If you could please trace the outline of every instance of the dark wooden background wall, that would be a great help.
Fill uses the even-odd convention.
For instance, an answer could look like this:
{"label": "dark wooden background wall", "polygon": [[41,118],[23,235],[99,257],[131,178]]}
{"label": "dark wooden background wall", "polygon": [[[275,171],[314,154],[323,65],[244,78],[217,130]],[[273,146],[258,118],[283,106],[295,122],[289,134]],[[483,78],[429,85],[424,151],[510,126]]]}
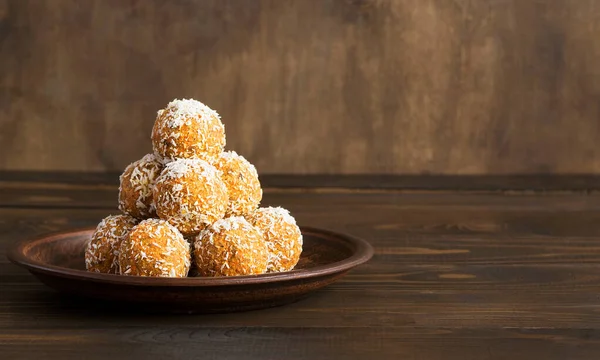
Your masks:
{"label": "dark wooden background wall", "polygon": [[118,170],[150,150],[149,133],[157,110],[176,97],[194,97],[219,111],[226,125],[229,147],[247,156],[264,173],[433,173],[458,174],[559,173],[600,173],[600,0],[213,0],[0,0],[0,169],[75,170]]}

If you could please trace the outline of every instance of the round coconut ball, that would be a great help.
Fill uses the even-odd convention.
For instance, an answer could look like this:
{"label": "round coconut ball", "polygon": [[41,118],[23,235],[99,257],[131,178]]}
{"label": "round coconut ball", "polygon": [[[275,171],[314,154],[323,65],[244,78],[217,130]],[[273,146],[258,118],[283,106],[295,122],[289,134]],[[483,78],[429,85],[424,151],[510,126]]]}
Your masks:
{"label": "round coconut ball", "polygon": [[156,179],[160,173],[163,167],[153,154],[146,154],[143,158],[128,165],[123,173],[120,177],[119,198],[119,209],[125,213],[137,218],[142,219],[155,216],[155,206],[153,200],[152,191]]}
{"label": "round coconut ball", "polygon": [[159,110],[152,131],[151,138],[155,155],[164,163],[177,159],[186,158],[200,158],[208,160],[222,152],[226,142],[224,126],[217,112],[200,102],[192,99],[175,99],[169,103],[165,109]]}
{"label": "round coconut ball", "polygon": [[102,220],[98,225],[92,237],[85,250],[85,263],[87,271],[113,274],[118,273],[118,254],[121,243],[130,231],[137,223],[136,219],[127,215],[110,215]]}
{"label": "round coconut ball", "polygon": [[257,208],[262,198],[262,191],[257,172],[255,167],[242,156],[233,151],[228,151],[220,154],[215,160],[213,164],[222,174],[221,178],[227,187],[229,199],[226,216],[235,216],[248,214]]}
{"label": "round coconut ball", "polygon": [[279,207],[266,207],[255,210],[249,217],[251,222],[263,235],[269,251],[269,259],[267,272],[275,272],[288,271],[292,270],[299,260],[302,251],[303,239],[299,228],[296,224],[295,220],[286,209]]}
{"label": "round coconut ball", "polygon": [[141,222],[132,229],[122,243],[119,252],[118,261],[121,275],[159,277],[186,277],[189,271],[191,262],[191,252],[189,244],[178,230],[167,222],[159,219],[148,219]]}
{"label": "round coconut ball", "polygon": [[268,260],[268,250],[265,242],[260,232],[243,217],[229,217],[216,222],[199,234],[195,240],[193,254],[194,262],[199,275],[215,277],[220,276],[231,276],[261,274],[266,272]]}
{"label": "round coconut ball", "polygon": [[180,159],[167,164],[157,179],[153,192],[157,214],[160,218],[166,220],[187,236],[196,234],[210,224],[224,217],[228,202],[227,190],[216,169],[205,161],[198,159]]}

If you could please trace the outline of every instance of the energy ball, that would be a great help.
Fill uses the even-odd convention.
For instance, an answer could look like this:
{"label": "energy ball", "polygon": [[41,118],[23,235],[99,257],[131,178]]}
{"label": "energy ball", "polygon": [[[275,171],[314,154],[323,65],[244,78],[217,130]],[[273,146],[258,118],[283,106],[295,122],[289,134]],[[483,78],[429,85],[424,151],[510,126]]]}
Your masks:
{"label": "energy ball", "polygon": [[198,159],[180,159],[167,164],[156,181],[153,193],[158,217],[167,221],[187,236],[196,234],[212,223],[224,217],[228,203],[227,188],[221,179],[218,171],[211,165],[205,161]]}
{"label": "energy ball", "polygon": [[229,217],[216,222],[199,234],[195,239],[193,252],[194,262],[199,275],[213,277],[261,274],[266,272],[268,261],[268,250],[264,239],[259,231],[255,228],[243,217]]}
{"label": "energy ball", "polygon": [[295,220],[286,209],[279,207],[265,207],[255,210],[249,217],[251,222],[263,235],[269,251],[269,259],[267,272],[279,272],[292,270],[299,260],[302,251],[303,239],[299,228],[296,224]]}
{"label": "energy ball", "polygon": [[163,167],[153,154],[146,154],[143,158],[128,165],[123,173],[120,177],[119,198],[119,209],[125,213],[137,218],[142,219],[155,216],[155,206],[153,200],[152,191],[156,179],[160,173]]}
{"label": "energy ball", "polygon": [[228,151],[220,154],[215,160],[213,164],[222,174],[221,178],[227,187],[229,200],[226,216],[246,215],[257,208],[262,198],[262,191],[257,172],[255,167],[242,156],[233,151]]}
{"label": "energy ball", "polygon": [[226,142],[224,126],[217,112],[200,102],[192,99],[175,99],[169,103],[165,109],[159,110],[152,131],[151,138],[155,155],[164,163],[183,158],[199,158],[208,160],[222,152]]}
{"label": "energy ball", "polygon": [[159,219],[148,219],[141,222],[132,229],[122,243],[119,252],[118,261],[120,268],[120,273],[124,275],[158,277],[186,277],[189,271],[191,262],[191,252],[189,244],[178,230],[167,222]]}
{"label": "energy ball", "polygon": [[86,248],[85,255],[85,263],[87,271],[114,274],[118,273],[118,254],[121,243],[130,231],[137,223],[136,219],[127,215],[110,215],[102,220],[98,225],[91,239]]}

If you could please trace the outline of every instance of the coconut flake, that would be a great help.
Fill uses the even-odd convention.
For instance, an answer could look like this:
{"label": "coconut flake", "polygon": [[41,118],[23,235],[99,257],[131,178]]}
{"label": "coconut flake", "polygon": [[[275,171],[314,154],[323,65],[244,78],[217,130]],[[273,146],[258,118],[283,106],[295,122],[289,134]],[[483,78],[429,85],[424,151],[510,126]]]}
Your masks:
{"label": "coconut flake", "polygon": [[177,128],[193,120],[208,122],[212,117],[220,118],[217,112],[201,102],[193,99],[175,99],[170,102],[164,110],[158,112],[158,116],[160,117],[164,115],[170,117],[166,124],[169,128]]}

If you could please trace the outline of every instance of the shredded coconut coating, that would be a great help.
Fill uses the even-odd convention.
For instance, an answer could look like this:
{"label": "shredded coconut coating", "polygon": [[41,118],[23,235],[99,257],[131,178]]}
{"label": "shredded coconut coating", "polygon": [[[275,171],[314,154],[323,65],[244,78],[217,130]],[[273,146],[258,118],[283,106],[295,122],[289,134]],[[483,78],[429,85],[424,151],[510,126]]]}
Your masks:
{"label": "shredded coconut coating", "polygon": [[175,99],[168,104],[166,108],[158,111],[151,135],[154,153],[164,164],[176,159],[189,158],[199,158],[207,160],[221,153],[226,143],[225,130],[218,113],[199,101],[191,99]]}
{"label": "shredded coconut coating", "polygon": [[269,253],[269,259],[267,272],[279,272],[292,270],[299,260],[302,251],[303,239],[299,228],[296,224],[295,220],[286,209],[279,207],[266,207],[258,209],[248,216],[251,224],[261,232],[266,242]]}
{"label": "shredded coconut coating", "polygon": [[229,199],[227,211],[225,216],[234,216],[245,215],[253,211],[259,206],[263,193],[256,168],[242,156],[233,151],[228,151],[222,153],[214,159],[213,165],[221,172],[221,178],[227,187]]}
{"label": "shredded coconut coating", "polygon": [[193,252],[194,262],[199,275],[212,277],[225,276],[233,276],[261,274],[266,272],[269,257],[267,246],[260,232],[243,217],[229,217],[216,222],[199,234],[195,239]]}
{"label": "shredded coconut coating", "polygon": [[178,230],[167,222],[159,219],[148,219],[141,222],[131,230],[129,234],[123,241],[120,248],[118,259],[121,275],[157,277],[187,277],[191,263],[191,250],[189,244]]}
{"label": "shredded coconut coating", "polygon": [[196,234],[214,222],[224,217],[228,203],[227,188],[221,179],[218,171],[211,165],[203,160],[195,159],[179,159],[166,165],[157,180],[153,192],[158,217],[167,221],[187,236]]}
{"label": "shredded coconut coating", "polygon": [[137,218],[142,219],[155,216],[156,212],[152,192],[156,179],[159,175],[163,167],[153,154],[146,154],[143,158],[128,165],[123,173],[120,177],[119,198],[119,209],[123,212]]}
{"label": "shredded coconut coating", "polygon": [[91,239],[86,248],[85,255],[85,263],[87,271],[113,274],[118,273],[118,254],[121,243],[130,231],[137,223],[136,219],[127,215],[110,215],[102,220],[98,225]]}

